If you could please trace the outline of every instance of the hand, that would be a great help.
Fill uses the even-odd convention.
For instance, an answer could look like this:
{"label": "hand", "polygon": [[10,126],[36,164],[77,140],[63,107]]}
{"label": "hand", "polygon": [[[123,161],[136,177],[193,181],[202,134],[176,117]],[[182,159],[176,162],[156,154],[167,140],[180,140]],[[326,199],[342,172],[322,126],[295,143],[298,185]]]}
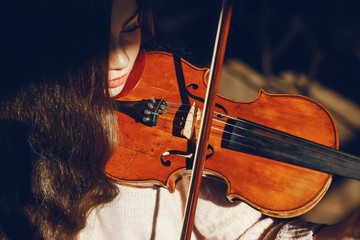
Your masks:
{"label": "hand", "polygon": [[320,229],[319,231],[315,233],[314,238],[314,240],[318,240],[325,239],[329,240],[333,239],[340,240],[351,240],[360,239],[360,209],[359,209],[349,217],[338,223],[333,225],[329,225]]}

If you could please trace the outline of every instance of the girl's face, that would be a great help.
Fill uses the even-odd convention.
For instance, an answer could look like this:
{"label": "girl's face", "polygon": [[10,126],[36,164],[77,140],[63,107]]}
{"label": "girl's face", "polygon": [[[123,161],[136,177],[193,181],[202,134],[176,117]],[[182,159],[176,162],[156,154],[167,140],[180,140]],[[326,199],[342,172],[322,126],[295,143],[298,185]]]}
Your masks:
{"label": "girl's face", "polygon": [[113,3],[111,17],[111,31],[110,42],[109,59],[108,84],[111,97],[116,97],[121,92],[132,69],[140,48],[141,36],[140,26],[138,20],[138,10],[136,0],[113,0]]}

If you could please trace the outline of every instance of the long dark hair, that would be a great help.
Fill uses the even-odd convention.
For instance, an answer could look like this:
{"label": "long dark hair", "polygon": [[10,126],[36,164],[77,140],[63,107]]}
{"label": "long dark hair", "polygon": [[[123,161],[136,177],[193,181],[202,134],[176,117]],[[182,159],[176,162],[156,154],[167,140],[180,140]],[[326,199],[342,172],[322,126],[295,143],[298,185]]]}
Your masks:
{"label": "long dark hair", "polygon": [[139,15],[139,20],[141,27],[142,41],[142,45],[143,47],[145,43],[146,45],[151,39],[152,41],[155,34],[155,30],[153,18],[153,14],[152,10],[153,8],[152,1],[150,0],[136,0],[139,10],[140,10]]}
{"label": "long dark hair", "polygon": [[1,81],[0,94],[0,239],[73,239],[85,225],[86,217],[90,210],[102,203],[112,200],[117,195],[117,189],[114,183],[105,176],[104,167],[116,142],[116,126],[112,111],[112,106],[107,87],[108,49],[112,0],[4,0],[2,4],[0,17],[2,36],[0,42],[1,56],[0,77]]}

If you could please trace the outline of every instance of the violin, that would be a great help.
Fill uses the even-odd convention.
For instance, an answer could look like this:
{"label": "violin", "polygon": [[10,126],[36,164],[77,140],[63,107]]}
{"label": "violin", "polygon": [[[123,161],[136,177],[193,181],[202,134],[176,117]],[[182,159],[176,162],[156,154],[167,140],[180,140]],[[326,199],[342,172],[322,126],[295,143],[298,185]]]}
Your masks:
{"label": "violin", "polygon": [[[295,217],[308,211],[318,203],[330,186],[333,174],[359,179],[360,158],[338,151],[338,135],[334,120],[330,114],[323,106],[307,97],[293,94],[270,94],[260,89],[258,96],[254,100],[245,102],[235,101],[217,94],[215,109],[207,149],[203,176],[215,178],[227,184],[227,196],[231,201],[240,200],[244,201],[266,215],[282,218]],[[196,68],[186,61],[171,54],[163,52],[142,52],[138,56],[136,67],[115,106],[120,132],[120,142],[113,155],[106,165],[106,171],[109,177],[121,184],[138,187],[152,187],[159,186],[167,188],[171,192],[175,192],[175,183],[182,178],[190,176],[192,167],[197,133],[201,116],[209,72],[209,68]]]}
{"label": "violin", "polygon": [[139,187],[163,186],[171,192],[175,191],[175,183],[182,178],[191,176],[190,184],[183,224],[181,239],[190,239],[193,226],[198,195],[202,176],[212,177],[225,182],[227,186],[227,196],[231,201],[243,200],[266,215],[283,218],[299,216],[309,210],[319,202],[329,188],[333,174],[359,179],[360,158],[338,151],[338,136],[334,120],[326,109],[316,102],[303,96],[288,94],[281,95],[269,94],[262,90],[254,100],[246,102],[237,102],[218,95],[217,91],[229,28],[233,2],[229,0],[224,0],[220,15],[212,62],[210,69],[194,67],[184,60],[167,53],[159,52],[140,53],[133,70],[115,106],[121,136],[120,143],[113,156],[107,163],[105,170],[109,176],[121,184]]}

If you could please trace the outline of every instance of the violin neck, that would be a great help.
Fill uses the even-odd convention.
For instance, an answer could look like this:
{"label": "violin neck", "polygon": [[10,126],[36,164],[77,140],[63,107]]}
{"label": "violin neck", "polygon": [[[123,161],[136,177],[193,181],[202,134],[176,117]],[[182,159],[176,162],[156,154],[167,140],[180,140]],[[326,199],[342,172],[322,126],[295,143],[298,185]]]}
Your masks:
{"label": "violin neck", "polygon": [[223,136],[222,146],[229,149],[279,161],[331,174],[360,180],[360,158],[356,156],[319,144],[276,130],[242,119],[229,119],[226,125]]}

